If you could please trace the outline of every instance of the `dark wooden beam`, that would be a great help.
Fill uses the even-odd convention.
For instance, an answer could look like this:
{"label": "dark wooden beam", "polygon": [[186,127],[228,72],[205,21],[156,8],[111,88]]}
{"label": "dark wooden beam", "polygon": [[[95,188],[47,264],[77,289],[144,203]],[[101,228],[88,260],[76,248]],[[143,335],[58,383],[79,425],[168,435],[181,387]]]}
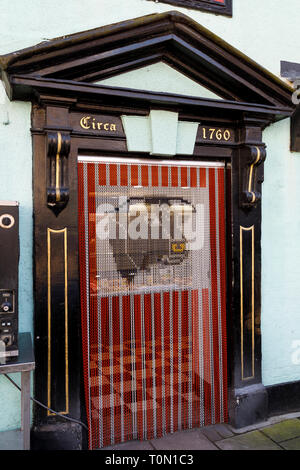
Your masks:
{"label": "dark wooden beam", "polygon": [[[213,0],[158,0],[162,3],[166,3],[168,4],[191,9],[204,11],[227,16],[232,17],[232,0],[224,0],[224,4]],[[150,1],[159,1],[157,0],[147,0]]]}
{"label": "dark wooden beam", "polygon": [[233,101],[208,99],[174,94],[104,86],[60,80],[44,79],[32,76],[11,76],[12,95],[12,99],[18,99],[25,98],[30,101],[35,94],[45,93],[59,95],[65,95],[69,97],[79,97],[92,100],[97,100],[98,104],[116,100],[121,105],[125,103],[144,105],[157,105],[162,108],[191,109],[194,113],[198,109],[209,111],[218,109],[220,113],[234,115],[238,118],[241,113],[246,113],[263,117],[270,121],[282,119],[291,115],[293,111],[289,108],[284,106],[275,108],[271,106],[253,103],[246,103]]}
{"label": "dark wooden beam", "polygon": [[300,79],[300,63],[297,63],[285,61],[281,61],[281,76],[290,80],[290,81],[294,81],[295,80]]}
{"label": "dark wooden beam", "polygon": [[295,109],[291,100],[292,91],[291,87],[189,17],[176,11],[139,18],[65,37],[52,40],[25,50],[1,56],[0,61],[3,76],[9,81],[14,76],[30,76],[73,81],[85,81],[97,80],[134,69],[153,62],[163,60],[198,83],[207,87],[221,97],[249,103],[265,104],[278,108],[284,107]]}

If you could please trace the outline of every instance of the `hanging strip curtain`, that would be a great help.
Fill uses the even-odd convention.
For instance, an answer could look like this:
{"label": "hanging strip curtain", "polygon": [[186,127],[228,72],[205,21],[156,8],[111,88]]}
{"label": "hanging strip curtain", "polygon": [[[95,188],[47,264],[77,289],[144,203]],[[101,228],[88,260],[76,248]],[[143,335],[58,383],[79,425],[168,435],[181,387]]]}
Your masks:
{"label": "hanging strip curtain", "polygon": [[90,448],[95,449],[134,439],[153,439],[176,431],[227,421],[226,309],[224,167],[217,165],[171,163],[110,160],[96,162],[80,161],[78,165],[79,187],[79,241],[84,382]]}

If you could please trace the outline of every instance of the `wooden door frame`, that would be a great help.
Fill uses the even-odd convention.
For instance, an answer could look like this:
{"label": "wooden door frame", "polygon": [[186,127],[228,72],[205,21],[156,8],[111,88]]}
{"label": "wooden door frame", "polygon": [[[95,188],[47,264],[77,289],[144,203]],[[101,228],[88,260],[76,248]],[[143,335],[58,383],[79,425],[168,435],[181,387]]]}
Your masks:
{"label": "wooden door frame", "polygon": [[[99,107],[91,102],[56,99],[52,96],[40,95],[38,104],[34,105],[32,128],[34,154],[33,187],[34,195],[35,333],[35,345],[37,368],[35,379],[35,397],[55,409],[78,419],[84,419],[83,375],[81,352],[81,341],[80,290],[78,252],[77,158],[79,154],[149,158],[148,154],[128,153],[126,141],[120,118],[121,114],[148,115],[151,109],[151,103],[141,109],[134,106],[123,108]],[[187,107],[178,113],[180,118],[210,126],[217,121],[218,127],[231,127],[235,133],[234,141],[227,144],[205,143],[197,137],[193,156],[187,159],[222,161],[226,162],[227,198],[227,290],[229,400],[230,423],[238,428],[267,418],[267,394],[261,380],[260,295],[261,259],[260,241],[261,221],[261,184],[263,180],[263,162],[265,158],[265,146],[262,141],[261,117],[258,123],[254,121],[207,117],[205,108],[199,107],[198,113]],[[73,436],[75,446],[80,446],[84,435],[80,426],[75,424],[67,425],[62,418],[50,415],[36,406],[33,435],[37,446],[41,445],[42,436],[51,429],[51,438],[54,442],[66,435]],[[58,156],[64,166],[65,179],[62,183],[62,201],[53,202],[53,192],[49,186],[51,178],[51,160]],[[117,129],[116,134],[81,129],[78,123],[87,114],[102,122],[114,122]],[[65,239],[67,243],[67,325],[66,321],[66,305],[62,302],[65,286],[62,281],[64,265],[56,260],[65,256]],[[249,334],[249,318],[243,316],[246,309],[251,310],[251,325]],[[57,252],[49,261],[49,243]],[[66,379],[66,364],[64,358],[68,361],[68,375]],[[66,330],[68,334],[68,343],[66,351]],[[68,380],[68,395],[65,389]],[[183,160],[188,157],[176,156]],[[52,282],[49,288],[49,278]]]}

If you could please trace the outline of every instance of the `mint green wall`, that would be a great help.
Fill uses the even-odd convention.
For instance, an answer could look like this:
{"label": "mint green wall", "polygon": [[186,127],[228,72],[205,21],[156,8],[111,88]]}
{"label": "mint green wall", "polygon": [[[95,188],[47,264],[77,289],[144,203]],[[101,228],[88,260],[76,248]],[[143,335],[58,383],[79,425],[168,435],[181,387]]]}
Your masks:
{"label": "mint green wall", "polygon": [[288,119],[267,128],[264,133],[264,140],[267,145],[267,159],[265,165],[265,182],[263,186],[263,201],[262,208],[263,214],[262,237],[262,344],[263,366],[263,380],[266,385],[289,381],[300,380],[300,262],[300,245],[299,241],[300,223],[300,153],[289,153],[289,137],[290,123]]}
{"label": "mint green wall", "polygon": [[[284,2],[280,0],[233,0],[233,18],[229,18],[144,0],[84,0],[25,0],[11,0],[7,2],[1,0],[0,54],[11,52],[53,38],[148,14],[176,10],[187,14],[278,76],[281,60],[300,62],[299,9],[299,0]],[[300,365],[294,364],[292,359],[296,342],[300,342],[300,295],[299,250],[297,240],[300,217],[298,192],[300,173],[300,155],[289,153],[289,122],[287,120],[268,129],[263,133],[268,146],[263,205],[263,279],[262,286],[263,298],[262,321],[263,359],[263,380],[266,385],[300,379]],[[21,250],[20,269],[20,331],[32,330],[32,189],[31,172],[32,156],[30,130],[30,103],[8,103],[0,87],[0,172],[2,179],[0,187],[0,199],[18,199],[21,205],[20,216]],[[18,410],[18,394],[0,378],[0,430],[19,426]],[[181,86],[186,94],[188,85],[177,77],[176,89]],[[191,93],[197,93],[197,86],[190,84]],[[167,77],[172,80],[173,70]]]}
{"label": "mint green wall", "polygon": [[184,155],[193,155],[199,122],[178,121],[178,113],[162,110],[151,110],[148,116],[142,116],[122,115],[121,118],[127,142],[127,148],[129,152],[144,152],[153,155],[167,156]]}
{"label": "mint green wall", "polygon": [[[0,200],[15,200],[20,202],[20,253],[19,276],[20,331],[32,331],[33,296],[32,283],[32,156],[30,126],[31,126],[30,117],[31,104],[19,102],[10,102],[6,96],[0,81],[0,173],[1,177],[0,194]],[[0,430],[17,428],[20,421],[20,392],[12,386],[5,377],[0,376]],[[15,380],[19,381],[18,373],[12,376]]]}
{"label": "mint green wall", "polygon": [[139,89],[146,89],[150,91],[161,92],[165,92],[178,94],[182,94],[213,99],[221,99],[219,96],[185,76],[168,65],[162,62],[157,62],[159,63],[149,65],[145,67],[116,76],[96,82],[96,84],[125,87]]}

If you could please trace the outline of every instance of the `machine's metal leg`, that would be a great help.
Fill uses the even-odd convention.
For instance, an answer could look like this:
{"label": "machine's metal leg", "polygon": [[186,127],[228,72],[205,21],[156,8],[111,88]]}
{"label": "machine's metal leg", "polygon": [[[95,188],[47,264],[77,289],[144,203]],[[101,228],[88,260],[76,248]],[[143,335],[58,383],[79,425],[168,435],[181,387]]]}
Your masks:
{"label": "machine's metal leg", "polygon": [[30,450],[30,371],[26,371],[21,373],[21,390],[22,388],[21,397],[21,428],[23,431],[23,450]]}

